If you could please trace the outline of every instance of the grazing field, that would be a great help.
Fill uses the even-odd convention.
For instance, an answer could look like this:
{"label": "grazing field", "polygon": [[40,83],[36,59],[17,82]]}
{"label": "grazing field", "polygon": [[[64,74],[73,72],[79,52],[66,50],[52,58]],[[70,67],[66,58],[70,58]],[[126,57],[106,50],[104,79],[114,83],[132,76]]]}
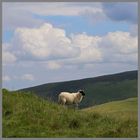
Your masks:
{"label": "grazing field", "polygon": [[110,115],[116,118],[117,120],[117,118],[120,119],[120,118],[126,120],[126,119],[130,119],[137,120],[138,118],[138,99],[136,98],[130,98],[123,100],[119,101],[115,101],[99,105],[96,105],[96,106],[83,109],[83,111],[94,112],[102,114],[105,114]]}
{"label": "grazing field", "polygon": [[71,138],[75,137],[132,137],[136,137],[138,136],[137,132],[138,128],[137,113],[137,98],[132,98],[125,100],[112,102],[85,109],[80,110],[76,110],[61,106],[56,103],[45,100],[33,94],[29,93],[23,93],[19,92],[11,93],[7,90],[3,90],[3,102],[2,109],[3,107],[2,125],[2,137],[42,137],[47,138],[54,137],[58,138],[67,137]]}

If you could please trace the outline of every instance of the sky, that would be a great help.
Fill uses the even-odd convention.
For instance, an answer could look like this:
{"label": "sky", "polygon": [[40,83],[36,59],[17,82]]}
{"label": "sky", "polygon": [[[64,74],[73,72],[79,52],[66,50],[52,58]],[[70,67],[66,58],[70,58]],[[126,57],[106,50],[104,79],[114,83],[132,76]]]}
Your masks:
{"label": "sky", "polygon": [[3,2],[2,9],[2,64],[3,74],[2,72],[3,88],[14,90],[48,83],[73,80],[99,76],[127,71],[138,70],[138,6],[137,2],[120,2],[100,3],[94,2],[78,3],[58,2],[60,3],[52,2],[50,3],[44,2],[37,3],[33,2],[27,3],[17,2],[13,3],[7,2]]}

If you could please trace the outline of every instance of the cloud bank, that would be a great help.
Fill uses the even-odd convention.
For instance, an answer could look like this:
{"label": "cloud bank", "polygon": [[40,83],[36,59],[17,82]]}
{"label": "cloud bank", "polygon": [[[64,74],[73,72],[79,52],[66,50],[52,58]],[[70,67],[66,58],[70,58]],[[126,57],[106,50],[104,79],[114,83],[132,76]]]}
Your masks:
{"label": "cloud bank", "polygon": [[20,51],[15,51],[14,54],[18,57],[22,59],[27,59],[27,58],[39,60],[43,60],[60,59],[72,57],[77,57],[75,56],[79,55],[79,48],[74,45],[68,37],[66,37],[65,31],[62,29],[53,27],[51,24],[45,23],[47,24],[44,24],[38,28],[19,28],[16,30],[12,44],[13,48],[18,50]]}
{"label": "cloud bank", "polygon": [[8,52],[8,48],[3,50],[3,58],[4,62],[27,61],[25,60],[36,61],[46,61],[48,68],[53,69],[59,69],[63,64],[70,65],[74,64],[78,65],[83,64],[98,63],[109,62],[130,63],[137,63],[137,59],[138,43],[137,36],[133,36],[128,32],[117,31],[115,32],[110,32],[103,36],[90,36],[85,33],[79,34],[72,34],[70,37],[66,36],[65,30],[58,28],[53,27],[50,23],[46,23],[41,26],[37,28],[18,28],[15,32],[14,37],[11,43]]}

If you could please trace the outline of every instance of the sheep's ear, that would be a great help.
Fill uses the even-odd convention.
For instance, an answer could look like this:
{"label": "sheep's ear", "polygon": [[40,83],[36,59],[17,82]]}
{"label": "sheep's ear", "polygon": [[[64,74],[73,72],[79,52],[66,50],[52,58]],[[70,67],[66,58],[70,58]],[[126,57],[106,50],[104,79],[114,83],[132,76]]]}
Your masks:
{"label": "sheep's ear", "polygon": [[83,90],[79,90],[80,93],[84,93],[84,91]]}
{"label": "sheep's ear", "polygon": [[77,91],[79,92],[83,91],[81,90],[81,89]]}
{"label": "sheep's ear", "polygon": [[83,92],[85,91],[80,89],[79,92]]}

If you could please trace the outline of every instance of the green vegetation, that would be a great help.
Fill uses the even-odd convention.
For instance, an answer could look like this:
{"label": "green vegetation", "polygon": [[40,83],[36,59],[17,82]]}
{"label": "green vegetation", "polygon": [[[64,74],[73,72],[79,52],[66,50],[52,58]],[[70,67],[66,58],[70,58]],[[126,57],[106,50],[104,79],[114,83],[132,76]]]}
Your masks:
{"label": "green vegetation", "polygon": [[96,105],[96,106],[83,109],[83,111],[94,112],[99,113],[105,115],[105,114],[110,116],[110,115],[119,119],[120,119],[120,118],[125,120],[128,119],[137,120],[138,118],[138,98],[130,98],[123,100],[119,101],[115,101],[99,105]]}
{"label": "green vegetation", "polygon": [[96,105],[102,104],[107,102],[125,99],[133,97],[137,97],[138,90],[137,85],[137,71],[130,71],[128,72],[124,72],[122,73],[109,75],[101,76],[93,78],[89,78],[78,80],[71,81],[65,82],[52,83],[41,85],[20,90],[20,91],[24,91],[28,92],[28,91],[32,92],[41,97],[51,99],[51,100],[56,102],[58,97],[58,94],[62,91],[76,92],[76,91],[83,88],[86,94],[85,98],[80,105],[81,108],[84,108]]}
{"label": "green vegetation", "polygon": [[87,85],[86,89],[86,93],[90,93],[86,96],[86,100],[83,101],[82,106],[83,108],[86,107],[100,104],[112,101],[125,99],[128,98],[133,97],[137,97],[137,80],[122,80],[124,81],[114,82],[103,82],[97,83],[94,85],[91,84]]}
{"label": "green vegetation", "polygon": [[[64,107],[53,102],[48,101],[41,98],[33,94],[29,93],[15,92],[15,93],[4,90],[3,93],[3,116],[2,123],[3,131],[2,133],[3,137],[49,137],[70,137],[68,138],[77,137],[137,137],[138,122],[137,119],[137,98],[130,99],[122,101],[116,102],[112,102],[107,104],[99,105],[95,107],[82,110],[76,110]],[[124,117],[125,115],[125,120],[121,115],[122,112]]]}

